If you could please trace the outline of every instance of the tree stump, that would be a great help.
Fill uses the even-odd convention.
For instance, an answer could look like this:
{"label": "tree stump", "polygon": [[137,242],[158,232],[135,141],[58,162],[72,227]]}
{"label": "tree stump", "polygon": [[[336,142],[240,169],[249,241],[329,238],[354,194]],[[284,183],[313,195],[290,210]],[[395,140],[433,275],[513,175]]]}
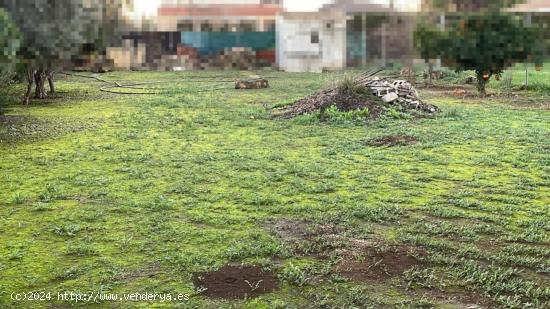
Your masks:
{"label": "tree stump", "polygon": [[242,80],[237,80],[235,83],[235,89],[259,89],[268,88],[269,86],[268,80],[261,78],[256,78],[252,79]]}

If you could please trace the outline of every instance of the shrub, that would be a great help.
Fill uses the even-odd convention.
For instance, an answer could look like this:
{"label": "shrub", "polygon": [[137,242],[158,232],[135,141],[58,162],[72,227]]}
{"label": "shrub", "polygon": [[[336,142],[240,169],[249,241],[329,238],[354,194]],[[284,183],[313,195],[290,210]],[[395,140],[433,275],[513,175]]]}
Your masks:
{"label": "shrub", "polygon": [[337,85],[337,90],[340,95],[350,96],[363,97],[372,95],[368,88],[356,82],[353,77],[349,76],[345,76]]}

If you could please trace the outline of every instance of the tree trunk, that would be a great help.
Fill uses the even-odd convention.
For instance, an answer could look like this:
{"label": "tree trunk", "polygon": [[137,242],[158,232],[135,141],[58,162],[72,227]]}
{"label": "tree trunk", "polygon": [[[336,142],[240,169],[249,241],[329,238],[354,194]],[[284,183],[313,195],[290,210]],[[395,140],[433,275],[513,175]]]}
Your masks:
{"label": "tree trunk", "polygon": [[46,76],[44,70],[39,70],[35,72],[35,85],[36,83],[35,92],[35,98],[38,99],[45,99],[47,98],[47,94],[45,90],[45,85],[44,87]]}
{"label": "tree trunk", "polygon": [[[485,74],[482,72],[476,72],[477,80],[477,88],[482,98],[486,97],[486,85],[488,78],[487,81],[484,77]],[[489,77],[490,79],[490,76]]]}
{"label": "tree trunk", "polygon": [[30,100],[30,96],[32,91],[32,87],[34,82],[35,74],[35,70],[32,68],[28,68],[27,71],[27,77],[26,75],[27,81],[27,90],[24,97],[23,102],[26,105],[28,105]]}
{"label": "tree trunk", "polygon": [[429,86],[432,86],[433,84],[433,71],[434,71],[433,69],[434,67],[432,62],[430,60],[429,66],[429,70],[428,75],[429,73]]}
{"label": "tree trunk", "polygon": [[54,76],[55,72],[51,71],[48,70],[46,74],[50,90],[50,94],[55,93]]}

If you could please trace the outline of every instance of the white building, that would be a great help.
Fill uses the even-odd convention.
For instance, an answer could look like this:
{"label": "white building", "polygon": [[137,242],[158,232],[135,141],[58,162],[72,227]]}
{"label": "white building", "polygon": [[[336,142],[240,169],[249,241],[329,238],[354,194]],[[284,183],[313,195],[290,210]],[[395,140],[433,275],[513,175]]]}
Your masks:
{"label": "white building", "polygon": [[403,59],[408,57],[412,48],[412,39],[413,23],[420,6],[420,1],[358,0],[323,0],[307,2],[309,5],[300,5],[294,0],[287,0],[283,5],[285,10],[277,16],[277,64],[281,70],[292,72],[321,72],[325,70],[336,70],[351,66],[364,65],[368,62],[378,61],[383,65],[390,59]]}
{"label": "white building", "polygon": [[319,12],[287,12],[280,14],[277,18],[277,22],[276,26],[277,32],[276,42],[277,50],[277,64],[281,70],[292,72],[320,72],[323,70],[340,69],[346,66],[346,16],[342,10],[324,10]]}

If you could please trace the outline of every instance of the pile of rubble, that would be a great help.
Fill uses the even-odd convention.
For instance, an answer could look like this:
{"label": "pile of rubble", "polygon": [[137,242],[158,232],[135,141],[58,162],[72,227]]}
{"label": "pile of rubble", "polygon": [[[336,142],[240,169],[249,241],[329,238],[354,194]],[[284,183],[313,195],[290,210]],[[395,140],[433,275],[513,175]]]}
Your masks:
{"label": "pile of rubble", "polygon": [[391,81],[387,79],[382,79],[377,77],[358,80],[358,83],[372,90],[373,95],[379,97],[385,103],[393,105],[398,105],[409,110],[416,110],[427,113],[435,113],[439,112],[439,108],[436,106],[422,102],[417,91],[410,82],[403,80],[399,80]]}
{"label": "pile of rubble", "polygon": [[237,47],[227,48],[225,49],[215,57],[214,61],[209,63],[210,66],[226,69],[252,70],[257,67],[256,54],[251,48]]}
{"label": "pile of rubble", "polygon": [[235,69],[244,70],[252,70],[260,66],[255,50],[250,48],[240,47],[227,48],[218,52],[219,53],[201,55],[196,48],[184,46],[178,46],[177,55],[163,55],[160,59],[156,61],[156,67],[161,70],[170,71],[205,70],[215,68],[227,70]]}
{"label": "pile of rubble", "polygon": [[292,117],[317,111],[322,111],[333,105],[342,111],[347,111],[368,108],[372,117],[377,117],[383,113],[388,107],[394,107],[401,111],[414,111],[422,113],[431,114],[439,112],[439,107],[425,103],[419,98],[419,94],[410,82],[403,80],[392,80],[388,78],[382,78],[374,76],[382,71],[376,70],[370,72],[366,72],[353,79],[354,86],[367,88],[368,96],[342,93],[338,86],[321,91],[297,101],[294,104],[282,111],[281,115],[284,117]]}

